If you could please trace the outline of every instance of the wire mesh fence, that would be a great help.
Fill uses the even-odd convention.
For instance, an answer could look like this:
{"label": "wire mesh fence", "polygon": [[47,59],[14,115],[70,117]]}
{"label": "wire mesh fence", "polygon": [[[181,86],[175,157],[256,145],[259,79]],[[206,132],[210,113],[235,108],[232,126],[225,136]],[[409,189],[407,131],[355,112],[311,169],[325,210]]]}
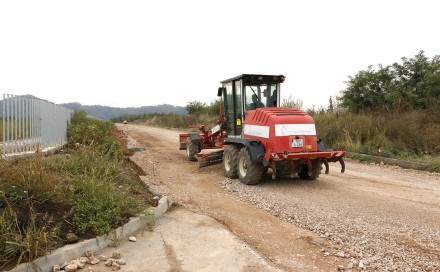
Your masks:
{"label": "wire mesh fence", "polygon": [[14,156],[14,155],[29,152],[34,152],[38,149],[44,150],[45,149],[58,147],[66,143],[67,137],[67,128],[73,111],[64,107],[55,104],[46,100],[43,100],[30,95],[19,95],[3,94],[2,125],[1,132],[2,136],[1,153],[3,157]]}

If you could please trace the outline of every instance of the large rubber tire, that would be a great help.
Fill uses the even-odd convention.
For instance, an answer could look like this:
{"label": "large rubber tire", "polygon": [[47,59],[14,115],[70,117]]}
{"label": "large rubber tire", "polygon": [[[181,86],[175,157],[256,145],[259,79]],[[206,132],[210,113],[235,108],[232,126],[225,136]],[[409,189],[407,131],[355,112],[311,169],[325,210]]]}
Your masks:
{"label": "large rubber tire", "polygon": [[313,168],[311,175],[309,176],[308,166],[306,165],[303,166],[301,170],[298,174],[301,179],[310,180],[315,180],[320,177],[318,176],[321,174],[322,166],[322,162],[318,160],[315,160],[313,163]]}
{"label": "large rubber tire", "polygon": [[187,159],[190,161],[197,161],[196,154],[197,154],[201,151],[200,146],[201,148],[201,144],[200,140],[196,139],[192,139],[194,140],[188,140],[187,145]]}
{"label": "large rubber tire", "polygon": [[237,164],[239,149],[240,151],[239,146],[235,145],[229,145],[224,149],[223,156],[223,168],[225,177],[231,178],[232,179],[236,179],[238,176],[238,162]]}
{"label": "large rubber tire", "polygon": [[257,184],[261,181],[263,174],[264,170],[264,166],[263,165],[253,164],[251,160],[250,154],[246,147],[245,147],[240,150],[240,151],[238,155],[238,174],[239,180],[243,183],[247,185],[252,185]]}

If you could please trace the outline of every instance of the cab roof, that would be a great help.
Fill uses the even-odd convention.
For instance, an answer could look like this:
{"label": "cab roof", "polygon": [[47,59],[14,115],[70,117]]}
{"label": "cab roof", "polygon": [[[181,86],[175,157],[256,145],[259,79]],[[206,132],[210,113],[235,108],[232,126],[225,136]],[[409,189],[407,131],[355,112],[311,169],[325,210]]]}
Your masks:
{"label": "cab roof", "polygon": [[232,78],[221,81],[222,84],[230,82],[239,80],[243,80],[244,83],[251,84],[265,84],[282,83],[286,77],[282,75],[272,75],[252,74],[243,74]]}

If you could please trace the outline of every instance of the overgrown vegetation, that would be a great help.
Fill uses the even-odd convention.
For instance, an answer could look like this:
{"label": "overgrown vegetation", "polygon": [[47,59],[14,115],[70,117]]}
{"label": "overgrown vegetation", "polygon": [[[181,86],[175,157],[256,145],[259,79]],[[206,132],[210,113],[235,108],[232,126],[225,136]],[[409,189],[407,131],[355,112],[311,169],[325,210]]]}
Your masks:
{"label": "overgrown vegetation", "polygon": [[440,145],[438,139],[440,139],[440,56],[434,56],[430,61],[421,50],[414,58],[403,58],[401,63],[397,63],[384,67],[380,64],[377,71],[370,66],[365,70],[359,72],[354,76],[350,76],[345,89],[334,103],[330,98],[330,107],[325,111],[313,112],[319,134],[319,136],[332,145],[339,146],[344,146],[351,151],[388,157],[417,160],[439,165]]}
{"label": "overgrown vegetation", "polygon": [[85,113],[80,111],[73,114],[72,122],[68,129],[69,148],[60,154],[45,156],[39,153],[32,157],[12,161],[0,160],[0,240],[0,268],[12,263],[16,264],[34,259],[66,243],[66,234],[71,232],[82,238],[106,234],[113,228],[119,226],[130,217],[142,212],[148,207],[147,203],[151,198],[151,194],[129,169],[122,159],[123,150],[113,136],[112,123],[87,119]]}
{"label": "overgrown vegetation", "polygon": [[100,154],[104,154],[113,157],[119,158],[121,154],[120,148],[112,136],[112,128],[113,124],[110,122],[106,122],[95,119],[88,119],[85,111],[75,111],[72,115],[71,125],[68,128],[68,140],[69,144],[81,145],[91,147]]}
{"label": "overgrown vegetation", "polygon": [[385,111],[396,111],[401,112],[410,109],[423,109],[438,108],[440,101],[440,56],[434,56],[431,61],[425,56],[422,50],[413,58],[402,58],[402,62],[386,66],[379,65],[376,71],[371,65],[365,70],[360,71],[354,76],[349,76],[349,80],[346,82],[347,86],[339,99],[341,102],[341,106],[347,109],[351,112],[368,112],[379,110],[379,113]]}
{"label": "overgrown vegetation", "polygon": [[440,165],[439,161],[435,162],[434,158],[440,154],[440,145],[438,139],[440,139],[440,116],[439,112],[413,109],[402,113],[368,113],[356,114],[348,112],[340,114],[330,112],[318,114],[314,116],[319,137],[325,140],[326,144],[335,147],[344,147],[349,151],[386,157],[418,160],[431,163],[436,163]]}

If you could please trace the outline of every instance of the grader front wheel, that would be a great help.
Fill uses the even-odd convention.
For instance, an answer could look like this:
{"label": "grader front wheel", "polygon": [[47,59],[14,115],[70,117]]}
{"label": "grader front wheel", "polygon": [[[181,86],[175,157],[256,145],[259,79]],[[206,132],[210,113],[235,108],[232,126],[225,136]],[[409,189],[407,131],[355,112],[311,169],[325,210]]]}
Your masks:
{"label": "grader front wheel", "polygon": [[243,183],[247,185],[253,185],[259,183],[261,180],[263,175],[264,169],[263,165],[255,164],[252,163],[251,159],[250,154],[246,147],[245,147],[240,150],[240,151],[238,155],[238,174],[239,180]]}
{"label": "grader front wheel", "polygon": [[223,155],[223,163],[224,175],[229,178],[234,179],[238,177],[237,171],[238,164],[237,162],[239,150],[240,150],[238,146],[236,145],[228,145],[225,149]]}

